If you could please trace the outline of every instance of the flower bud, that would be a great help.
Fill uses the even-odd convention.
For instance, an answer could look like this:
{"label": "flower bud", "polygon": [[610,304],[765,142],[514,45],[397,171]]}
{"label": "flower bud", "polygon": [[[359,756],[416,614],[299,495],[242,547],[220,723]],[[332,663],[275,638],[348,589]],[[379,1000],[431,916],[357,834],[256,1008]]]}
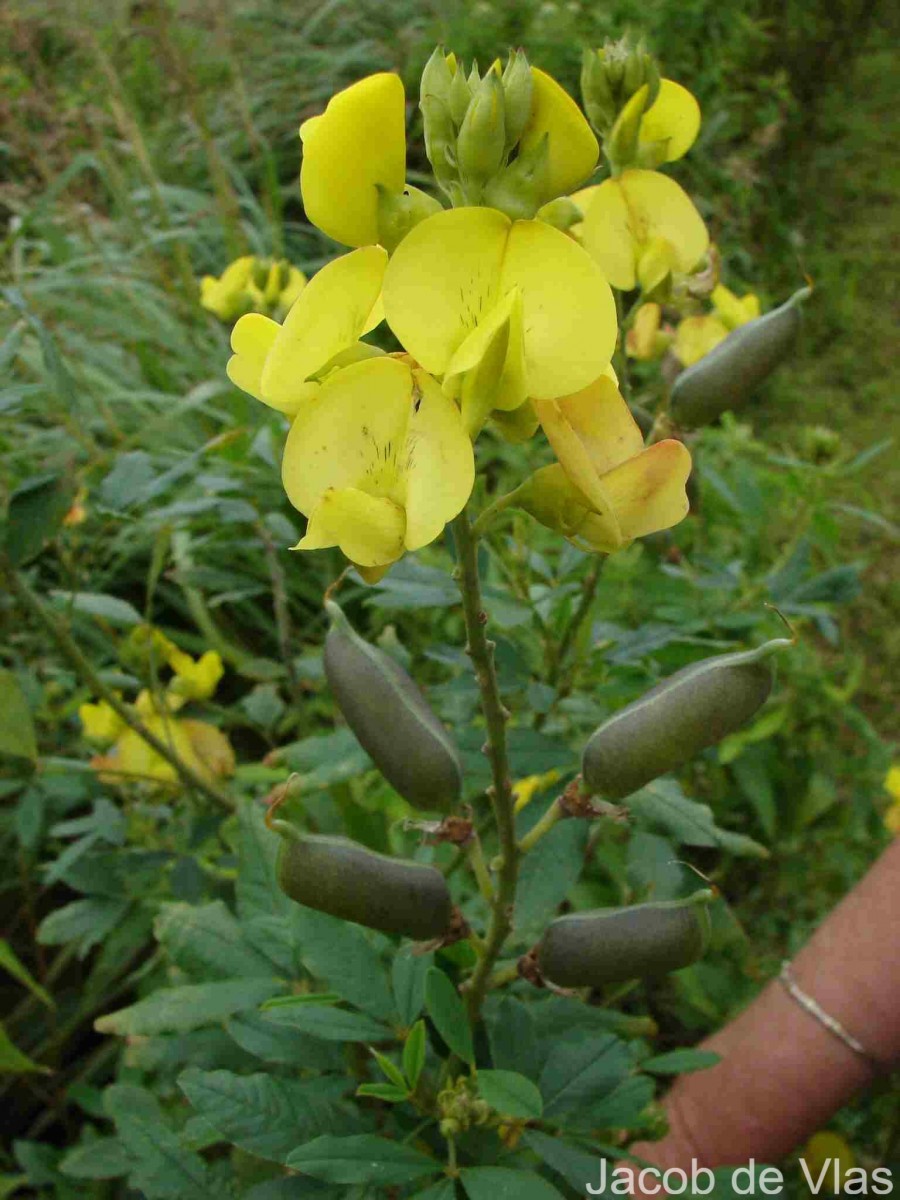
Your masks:
{"label": "flower bud", "polygon": [[403,193],[399,195],[376,184],[378,188],[378,215],[379,243],[391,254],[410,230],[428,217],[443,210],[439,200],[408,184]]}
{"label": "flower bud", "polygon": [[275,819],[269,824],[283,839],[279,852],[276,870],[279,887],[292,900],[321,912],[386,933],[407,936],[422,941],[443,937],[451,926],[452,902],[444,877],[436,868],[382,855],[346,838],[307,834],[285,820]]}
{"label": "flower bud", "polygon": [[599,987],[634,979],[656,978],[689,965],[701,957],[707,948],[710,931],[710,921],[707,907],[714,893],[704,889],[685,900],[650,903],[570,914],[553,921],[546,931],[537,949],[538,963],[543,976],[561,987]]}
{"label": "flower bud", "polygon": [[532,147],[519,153],[516,158],[490,179],[484,189],[482,202],[503,212],[514,220],[534,218],[545,190],[545,181],[549,165],[549,136],[546,132]]}
{"label": "flower bud", "polygon": [[438,183],[446,192],[457,179],[455,143],[456,135],[449,106],[445,101],[435,96],[423,94],[419,104],[423,119],[424,137],[426,153]]}
{"label": "flower bud", "polygon": [[474,93],[469,81],[460,66],[454,74],[449,93],[448,104],[451,117],[456,127],[461,126]]}
{"label": "flower bud", "polygon": [[725,411],[739,408],[790,353],[802,322],[801,306],[812,292],[808,287],[797,291],[784,305],[735,329],[711,351],[677,377],[672,390],[671,409],[674,419],[685,429],[710,423]]}
{"label": "flower bud", "polygon": [[581,78],[584,106],[594,127],[604,138],[608,136],[622,109],[641,88],[647,87],[646,99],[642,111],[650,107],[656,98],[660,85],[660,74],[655,58],[647,52],[642,43],[634,44],[628,36],[617,42],[608,42],[599,50],[585,52]]}
{"label": "flower bud", "polygon": [[506,149],[507,153],[515,147],[531,115],[533,95],[533,78],[530,66],[524,52],[520,49],[510,56],[502,78],[505,102],[506,136]]}
{"label": "flower bud", "polygon": [[565,232],[583,220],[583,213],[576,203],[569,197],[560,197],[542,206],[536,214],[536,218]]}
{"label": "flower bud", "polygon": [[460,179],[465,187],[481,187],[498,172],[504,163],[506,143],[504,89],[501,81],[491,69],[480,83],[470,104],[457,139],[457,161]]}
{"label": "flower bud", "polygon": [[674,673],[608,719],[596,730],[585,747],[582,762],[583,781],[589,792],[614,801],[626,798],[653,780],[681,766],[704,749],[714,745],[749,721],[770,695],[774,676],[767,659],[776,650],[792,645],[790,639],[774,639],[753,650],[720,655],[698,661]]}
{"label": "flower bud", "polygon": [[341,711],[354,734],[390,784],[414,807],[428,811],[446,811],[460,798],[462,775],[458,754],[452,740],[412,678],[389,656],[357,635],[339,606],[330,599],[325,605],[332,623],[325,642],[324,664],[326,678]]}
{"label": "flower bud", "polygon": [[451,68],[451,64],[441,47],[436,47],[425,66],[421,77],[420,88],[420,98],[433,97],[447,104],[449,100],[455,73]]}

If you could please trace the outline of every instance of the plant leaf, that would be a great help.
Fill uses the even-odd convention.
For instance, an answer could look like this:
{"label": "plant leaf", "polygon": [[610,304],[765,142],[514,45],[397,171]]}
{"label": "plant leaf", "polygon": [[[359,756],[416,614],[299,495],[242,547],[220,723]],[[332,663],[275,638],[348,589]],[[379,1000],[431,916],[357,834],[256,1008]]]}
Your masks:
{"label": "plant leaf", "polygon": [[426,975],[425,1000],[426,1008],[438,1032],[452,1052],[470,1065],[474,1065],[474,1049],[471,1029],[463,1002],[449,977],[439,969],[432,967]]}
{"label": "plant leaf", "polygon": [[326,1182],[341,1184],[405,1184],[427,1175],[437,1174],[441,1169],[441,1163],[408,1145],[367,1134],[348,1137],[322,1136],[295,1150],[288,1158],[288,1166]]}
{"label": "plant leaf", "polygon": [[478,1089],[481,1096],[495,1112],[503,1116],[528,1120],[539,1119],[543,1111],[543,1102],[540,1092],[534,1083],[522,1075],[515,1072],[503,1070],[480,1070],[477,1076]]}

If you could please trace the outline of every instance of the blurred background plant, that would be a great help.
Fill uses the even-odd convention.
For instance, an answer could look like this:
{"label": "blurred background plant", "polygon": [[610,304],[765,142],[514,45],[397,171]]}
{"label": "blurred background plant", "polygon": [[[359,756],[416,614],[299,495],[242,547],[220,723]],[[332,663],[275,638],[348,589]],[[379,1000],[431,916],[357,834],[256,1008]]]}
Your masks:
{"label": "blurred background plant", "polygon": [[[632,990],[619,1004],[626,1015],[656,1022],[658,1052],[696,1040],[742,1004],[865,869],[883,840],[898,697],[898,474],[887,440],[899,421],[893,325],[897,286],[881,249],[895,236],[897,179],[890,88],[897,57],[884,48],[897,17],[867,0],[815,3],[500,3],[441,5],[148,2],[71,6],[13,0],[0,17],[4,249],[0,344],[0,496],[7,510],[5,542],[29,591],[0,598],[0,693],[8,731],[0,736],[7,1043],[0,1042],[9,1143],[1,1187],[57,1197],[119,1195],[130,1104],[189,1176],[215,1135],[186,1121],[175,1079],[184,1066],[237,1070],[284,1060],[240,1007],[189,1022],[105,1029],[132,1034],[118,1078],[138,1092],[104,1108],[101,1094],[123,1053],[92,1021],[160,987],[261,973],[209,911],[234,895],[236,870],[265,886],[248,807],[238,821],[216,798],[214,781],[189,779],[179,794],[97,776],[77,710],[101,697],[73,666],[72,643],[110,694],[153,690],[156,667],[133,650],[148,625],[190,654],[217,653],[226,671],[202,715],[237,752],[231,795],[249,803],[298,771],[307,819],[324,832],[341,829],[376,849],[410,850],[415,840],[396,823],[408,813],[334,715],[321,678],[322,593],[339,569],[339,555],[287,556],[301,529],[277,479],[281,423],[226,381],[227,328],[200,307],[200,282],[242,254],[289,262],[310,275],[336,248],[302,218],[296,127],[342,85],[380,68],[398,70],[411,91],[435,42],[485,63],[514,44],[576,92],[582,49],[633,27],[699,99],[705,117],[697,146],[672,172],[699,202],[735,293],[756,292],[768,311],[808,273],[817,285],[800,352],[753,408],[698,436],[698,518],[612,558],[591,597],[592,560],[517,514],[482,553],[504,694],[522,714],[510,737],[522,774],[571,776],[574,751],[598,720],[698,654],[764,641],[774,625],[766,600],[803,628],[799,647],[780,667],[777,694],[760,719],[666,784],[665,806],[647,797],[633,837],[591,839],[569,822],[526,880],[525,913],[535,928],[564,902],[589,905],[682,895],[692,878],[672,860],[686,857],[721,885],[727,902],[716,908],[716,955],[656,986]],[[458,600],[439,547],[397,567],[373,590],[342,593],[358,628],[416,671],[441,717],[458,731],[473,776],[483,773],[474,688],[460,661]],[[871,1095],[837,1122],[861,1160],[898,1156],[890,1093]],[[492,491],[517,474],[523,450],[497,442],[487,481]],[[310,941],[302,966],[354,1002]],[[327,1060],[333,1044],[292,1035],[310,1067]],[[233,950],[196,958],[209,924]],[[262,920],[265,901],[244,887],[242,921]],[[102,1139],[106,1165],[86,1168],[81,1146]],[[539,817],[554,793],[549,784],[522,807]],[[425,162],[414,108],[412,177]],[[235,1168],[261,1187],[254,1149]],[[637,365],[636,390],[650,384],[651,368]],[[145,1194],[177,1195],[165,1178]]]}

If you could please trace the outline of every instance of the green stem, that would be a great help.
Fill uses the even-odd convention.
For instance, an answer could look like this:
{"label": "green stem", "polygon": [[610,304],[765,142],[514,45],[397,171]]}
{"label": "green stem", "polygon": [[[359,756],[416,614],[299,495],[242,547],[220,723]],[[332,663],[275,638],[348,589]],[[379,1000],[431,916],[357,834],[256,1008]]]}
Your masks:
{"label": "green stem", "polygon": [[559,821],[566,815],[558,797],[550,806],[542,817],[518,843],[518,848],[521,855],[527,854],[555,825]]}
{"label": "green stem", "polygon": [[591,569],[582,584],[582,594],[578,608],[567,625],[555,656],[550,681],[551,685],[556,686],[572,647],[584,621],[587,617],[593,604],[604,561],[598,554]]}
{"label": "green stem", "polygon": [[517,502],[521,487],[496,498],[482,511],[472,525],[472,534],[476,541],[484,534],[487,528],[500,513]]}
{"label": "green stem", "polygon": [[49,611],[24,579],[15,570],[6,570],[6,575],[11,589],[22,605],[44,628],[73,668],[94,694],[104,700],[116,713],[120,719],[171,765],[185,786],[228,808],[233,808],[233,801],[226,793],[204,779],[175,753],[168,743],[151,732],[133,709],[127,705],[105,684],[76,643],[66,627]]}
{"label": "green stem", "polygon": [[470,865],[482,896],[489,903],[493,903],[494,893],[493,884],[486,865],[480,839],[475,832],[467,850]]}
{"label": "green stem", "polygon": [[478,962],[467,990],[467,1000],[470,1017],[473,1023],[478,1020],[493,967],[512,928],[512,913],[515,900],[519,857],[515,832],[514,801],[509,768],[506,735],[507,714],[501,700],[493,654],[495,644],[487,638],[485,630],[487,618],[483,610],[477,560],[477,539],[465,509],[453,524],[458,564],[455,574],[461,594],[467,637],[467,651],[472,661],[480,693],[487,734],[485,752],[490,760],[493,784],[489,791],[500,844],[500,859],[489,927],[485,940],[484,954]]}

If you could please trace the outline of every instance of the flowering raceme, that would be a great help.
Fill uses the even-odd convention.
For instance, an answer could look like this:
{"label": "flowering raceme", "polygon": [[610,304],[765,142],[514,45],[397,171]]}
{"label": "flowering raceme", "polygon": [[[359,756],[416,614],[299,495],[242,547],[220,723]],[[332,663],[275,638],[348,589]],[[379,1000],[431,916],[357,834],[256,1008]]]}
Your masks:
{"label": "flowering raceme", "polygon": [[[369,581],[376,579],[404,554],[434,541],[469,500],[475,478],[473,443],[487,422],[511,441],[527,440],[542,423],[552,443],[558,432],[552,418],[583,393],[598,396],[617,341],[617,317],[609,281],[626,286],[603,262],[616,253],[633,270],[666,243],[666,215],[599,226],[592,202],[578,239],[568,231],[580,212],[568,197],[596,168],[600,145],[578,106],[550,76],[530,66],[521,50],[484,73],[465,73],[453,55],[436,49],[423,72],[421,94],[426,147],[436,180],[452,207],[405,185],[405,97],[401,80],[386,72],[367,77],[332,97],[322,114],[303,122],[301,188],[307,216],[326,234],[356,249],[332,261],[309,281],[281,324],[260,313],[245,314],[234,327],[228,375],[235,384],[291,420],[281,471],[288,498],[309,521],[298,550],[338,547]],[[627,455],[603,461],[616,511],[603,509],[596,487],[572,493],[586,520],[582,540],[604,550],[624,544],[645,527],[662,528],[678,519],[669,493],[685,458],[667,443],[646,452],[629,442]],[[683,153],[695,135],[685,90],[668,82],[643,117],[643,158],[664,161]],[[652,178],[651,199],[674,182],[640,168],[615,186],[640,208],[646,175]],[[690,247],[663,252],[666,272],[687,269],[706,248],[703,222]],[[391,355],[362,340],[383,318],[403,349]],[[605,403],[613,437],[618,437],[615,405]]]}

